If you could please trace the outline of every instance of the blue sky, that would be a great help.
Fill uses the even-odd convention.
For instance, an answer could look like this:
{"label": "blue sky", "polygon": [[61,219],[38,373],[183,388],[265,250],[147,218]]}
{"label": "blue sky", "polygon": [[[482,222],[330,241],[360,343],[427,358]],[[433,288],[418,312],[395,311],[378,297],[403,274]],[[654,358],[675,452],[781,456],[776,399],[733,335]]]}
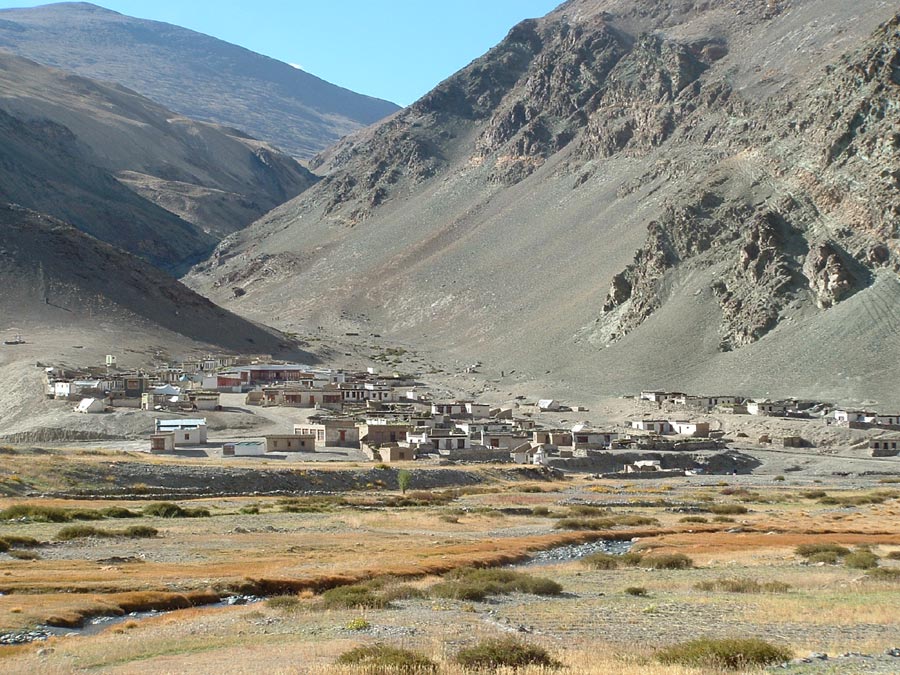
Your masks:
{"label": "blue sky", "polygon": [[[409,104],[501,40],[512,26],[522,19],[543,16],[562,0],[451,0],[446,2],[425,0],[215,0],[101,0],[94,3],[131,16],[173,23],[202,32],[301,67],[305,70],[335,84],[404,105]],[[47,2],[0,2],[0,8],[42,5]]]}

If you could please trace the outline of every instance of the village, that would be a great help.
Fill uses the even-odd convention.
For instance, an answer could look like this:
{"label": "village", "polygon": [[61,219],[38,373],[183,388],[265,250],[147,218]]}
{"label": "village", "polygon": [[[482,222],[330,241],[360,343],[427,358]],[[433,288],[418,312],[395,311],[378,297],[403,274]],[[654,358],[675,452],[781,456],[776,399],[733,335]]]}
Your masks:
{"label": "village", "polygon": [[[659,477],[704,471],[702,464],[690,461],[691,453],[727,451],[736,438],[729,438],[721,419],[739,417],[804,420],[808,423],[864,431],[871,457],[900,456],[900,414],[841,408],[822,401],[753,399],[732,395],[709,396],[649,389],[631,397],[636,414],[627,419],[597,423],[572,420],[588,410],[550,398],[528,401],[523,397],[503,406],[472,400],[444,400],[418,374],[381,373],[373,367],[357,372],[272,361],[268,356],[244,357],[218,355],[170,364],[151,371],[126,372],[117,368],[115,355],[108,355],[104,366],[75,371],[46,366],[46,397],[75,404],[72,411],[92,416],[131,409],[147,415],[141,449],[154,455],[187,453],[220,458],[265,458],[298,461],[368,461],[385,464],[419,461],[438,463],[510,463],[577,471],[599,470],[602,474]],[[229,429],[228,411],[287,411],[282,428],[254,437]],[[767,432],[747,441],[761,447],[802,448],[811,446],[810,439],[790,431],[777,436]],[[215,413],[225,420],[212,435],[207,416]],[[612,469],[610,457],[622,458]]]}

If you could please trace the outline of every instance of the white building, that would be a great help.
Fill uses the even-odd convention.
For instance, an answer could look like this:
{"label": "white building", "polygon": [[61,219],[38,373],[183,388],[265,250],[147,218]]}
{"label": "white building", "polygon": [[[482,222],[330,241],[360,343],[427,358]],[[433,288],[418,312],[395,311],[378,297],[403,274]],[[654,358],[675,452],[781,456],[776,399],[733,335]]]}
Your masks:
{"label": "white building", "polygon": [[227,443],[223,445],[223,456],[227,457],[231,456],[236,457],[263,456],[266,451],[266,443],[258,441],[246,441],[242,442],[237,442]]}
{"label": "white building", "polygon": [[207,423],[205,418],[199,418],[195,419],[175,419],[169,420],[155,419],[155,434],[175,433],[174,446],[180,446],[203,445],[207,444]]}
{"label": "white building", "polygon": [[104,399],[92,398],[84,398],[74,409],[75,412],[86,414],[97,414],[105,412],[106,407]]}
{"label": "white building", "polygon": [[655,420],[644,419],[640,420],[635,420],[631,421],[631,428],[651,433],[660,434],[667,434],[672,433],[672,426],[668,420]]}

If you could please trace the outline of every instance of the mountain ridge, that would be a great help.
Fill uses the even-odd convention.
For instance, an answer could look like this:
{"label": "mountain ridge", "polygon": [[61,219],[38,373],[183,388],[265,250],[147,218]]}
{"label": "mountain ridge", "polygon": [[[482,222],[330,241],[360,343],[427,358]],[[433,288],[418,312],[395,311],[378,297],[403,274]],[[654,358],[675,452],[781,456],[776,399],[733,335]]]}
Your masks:
{"label": "mountain ridge", "polygon": [[210,36],[162,22],[134,18],[88,3],[56,3],[35,8],[0,10],[0,47],[44,64],[75,72],[93,79],[120,83],[175,111],[192,118],[241,129],[298,157],[309,157],[349,133],[400,110],[395,104],[340,88],[292,66]]}
{"label": "mountain ridge", "polygon": [[[852,306],[865,313],[896,295],[898,262],[894,173],[898,153],[891,141],[896,126],[888,112],[895,104],[896,8],[877,0],[863,8],[827,0],[757,3],[739,7],[726,0],[666,3],[572,0],[543,19],[521,23],[496,47],[390,120],[342,141],[311,164],[326,177],[315,187],[223,242],[210,260],[187,277],[190,284],[240,312],[276,313],[293,328],[324,323],[336,331],[368,327],[409,343],[523,372],[559,392],[564,382],[618,393],[680,379],[703,389],[753,389],[845,398],[898,395],[889,378],[848,344],[812,342],[841,330],[834,322]],[[855,339],[900,356],[898,340],[882,334],[891,324],[873,320],[859,325]],[[287,306],[278,298],[301,287],[304,297]],[[651,335],[668,346],[652,359]],[[781,354],[759,352],[778,343]],[[882,203],[884,218],[870,209]],[[832,146],[841,159],[828,160]]]}

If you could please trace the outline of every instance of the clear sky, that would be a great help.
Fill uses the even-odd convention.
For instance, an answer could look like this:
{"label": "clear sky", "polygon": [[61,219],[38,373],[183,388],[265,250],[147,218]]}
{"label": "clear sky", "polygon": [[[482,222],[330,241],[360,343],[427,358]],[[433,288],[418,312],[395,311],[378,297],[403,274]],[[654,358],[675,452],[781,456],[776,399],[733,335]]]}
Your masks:
{"label": "clear sky", "polygon": [[[563,0],[132,0],[98,0],[94,3],[134,17],[163,21],[205,33],[292,64],[326,80],[355,91],[407,105],[499,42],[516,23],[523,19],[544,16]],[[0,0],[0,8],[34,6],[48,3],[27,1],[9,2]]]}

